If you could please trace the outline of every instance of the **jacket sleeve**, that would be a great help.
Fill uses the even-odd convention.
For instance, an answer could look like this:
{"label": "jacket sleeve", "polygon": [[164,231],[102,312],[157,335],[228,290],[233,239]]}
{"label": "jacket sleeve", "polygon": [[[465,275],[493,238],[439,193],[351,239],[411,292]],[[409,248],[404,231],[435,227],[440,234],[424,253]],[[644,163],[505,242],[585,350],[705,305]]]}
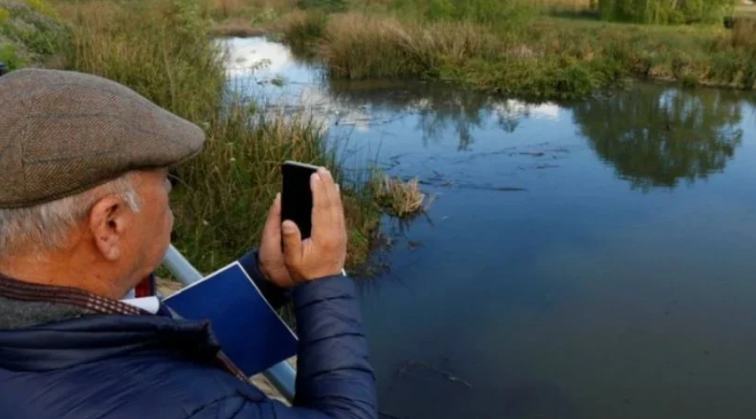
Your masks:
{"label": "jacket sleeve", "polygon": [[284,305],[290,298],[288,291],[278,287],[274,284],[266,280],[259,268],[259,254],[257,249],[246,254],[238,260],[241,266],[250,277],[266,299],[275,310]]}
{"label": "jacket sleeve", "polygon": [[349,277],[337,276],[306,283],[294,289],[293,293],[299,334],[298,369],[294,407],[288,407],[276,401],[268,400],[257,402],[247,400],[240,395],[219,400],[193,415],[193,419],[215,418],[232,419],[376,419],[378,416],[374,373],[368,361],[367,344],[363,331],[355,284]]}
{"label": "jacket sleeve", "polygon": [[368,359],[368,345],[363,333],[362,322],[356,287],[352,279],[346,276],[335,276],[328,278],[309,282],[294,289],[293,293],[299,336],[295,405],[319,410],[334,418],[356,418],[364,419],[377,417],[376,380]]}

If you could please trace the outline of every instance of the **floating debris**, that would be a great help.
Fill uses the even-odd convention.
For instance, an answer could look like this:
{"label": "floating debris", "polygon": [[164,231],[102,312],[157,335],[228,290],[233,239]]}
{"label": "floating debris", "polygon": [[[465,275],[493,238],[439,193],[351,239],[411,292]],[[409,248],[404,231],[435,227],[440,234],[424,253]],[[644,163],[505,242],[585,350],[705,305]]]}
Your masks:
{"label": "floating debris", "polygon": [[398,377],[408,376],[413,377],[412,372],[418,370],[418,369],[433,373],[438,376],[443,377],[446,381],[463,386],[469,389],[473,388],[471,383],[447,371],[440,369],[422,361],[416,360],[410,360],[401,367],[397,373]]}
{"label": "floating debris", "polygon": [[435,199],[434,195],[429,197],[419,188],[420,183],[418,179],[404,180],[400,178],[394,178],[380,174],[376,174],[372,183],[373,194],[376,198],[379,205],[390,214],[397,217],[402,218],[427,211]]}

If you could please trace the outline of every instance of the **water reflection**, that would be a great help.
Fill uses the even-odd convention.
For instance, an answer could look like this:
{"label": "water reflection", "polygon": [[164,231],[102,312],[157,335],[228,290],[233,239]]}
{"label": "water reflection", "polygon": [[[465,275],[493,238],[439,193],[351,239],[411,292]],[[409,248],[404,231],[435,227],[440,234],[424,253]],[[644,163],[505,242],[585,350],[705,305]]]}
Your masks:
{"label": "water reflection", "polygon": [[[743,132],[740,128],[742,103],[754,98],[731,92],[704,89],[688,91],[644,85],[604,98],[562,105],[552,103],[536,104],[487,95],[434,83],[383,81],[327,81],[313,64],[300,61],[284,45],[258,38],[228,40],[227,68],[233,80],[252,80],[245,92],[256,99],[267,98],[276,109],[282,106],[293,112],[305,111],[328,126],[370,135],[408,137],[407,126],[418,133],[425,148],[436,146],[454,139],[457,151],[472,151],[477,139],[497,131],[516,139],[518,129],[527,119],[543,119],[560,124],[560,115],[571,112],[579,132],[602,161],[616,168],[619,177],[630,182],[632,188],[647,191],[653,188],[673,189],[682,181],[692,182],[723,171],[742,141]],[[269,80],[280,79],[286,81],[284,86],[277,86]],[[268,64],[264,69],[254,68],[260,61]]]}
{"label": "water reflection", "polygon": [[[733,93],[710,90],[688,91],[647,86],[641,86],[608,98],[585,101],[562,107],[572,111],[580,132],[600,158],[617,169],[619,176],[630,181],[633,188],[647,191],[654,187],[675,188],[682,179],[692,182],[723,170],[742,140],[743,132],[738,126],[741,121],[741,101]],[[328,96],[345,109],[362,109],[367,116],[385,112],[391,115],[418,115],[416,130],[422,133],[423,143],[437,142],[453,133],[458,139],[458,150],[468,151],[473,143],[476,131],[498,129],[512,134],[525,119],[533,117],[558,120],[560,106],[553,104],[532,104],[481,95],[473,92],[424,83],[384,84],[372,82],[340,82],[329,85]]]}
{"label": "water reflection", "polygon": [[452,89],[445,85],[433,83],[371,81],[333,81],[327,85],[328,96],[335,102],[347,109],[363,109],[367,113],[414,114],[418,116],[416,130],[422,132],[422,140],[426,146],[431,142],[438,143],[452,131],[458,139],[458,150],[467,151],[474,142],[474,132],[479,130],[498,129],[508,133],[514,132],[522,120],[531,117],[554,119],[558,118],[559,107],[553,103],[537,104],[528,104],[517,100],[497,98],[461,89]]}
{"label": "water reflection", "polygon": [[[433,83],[382,81],[329,81],[324,79],[323,74],[313,63],[296,56],[286,46],[260,38],[244,39],[231,39],[224,41],[226,68],[236,92],[242,92],[258,101],[268,102],[275,107],[283,106],[292,111],[305,111],[328,125],[352,126],[363,132],[406,117],[416,117],[416,130],[422,133],[422,140],[425,145],[439,142],[454,133],[458,140],[458,150],[468,151],[475,140],[475,132],[498,128],[507,133],[513,133],[524,119],[531,118],[557,119],[561,108],[554,103],[532,104],[512,99],[497,98],[461,89],[453,89],[444,84]],[[281,80],[285,86],[275,85],[272,80]]]}
{"label": "water reflection", "polygon": [[[270,98],[274,107],[301,111],[302,105],[331,128],[334,137],[347,133],[355,147],[380,146],[379,162],[392,174],[422,179],[428,192],[440,195],[425,218],[408,225],[385,223],[383,231],[389,238],[376,280],[362,283],[365,323],[385,417],[450,419],[553,418],[753,418],[752,381],[756,366],[750,359],[756,348],[753,272],[756,268],[751,231],[756,230],[756,197],[752,194],[756,153],[756,95],[723,91],[678,91],[667,86],[642,85],[608,98],[569,104],[529,104],[431,84],[382,82],[326,84],[315,66],[295,61],[287,49],[259,40],[232,40],[239,53],[230,57],[229,70],[236,79],[248,77],[248,63],[270,58],[270,68],[257,72],[242,94]],[[287,81],[280,87],[264,82],[280,76]],[[716,172],[725,172],[709,182],[699,182]],[[689,181],[693,186],[669,190]]]}
{"label": "water reflection", "polygon": [[706,179],[711,173],[722,172],[742,141],[743,131],[738,126],[741,120],[741,103],[728,93],[710,90],[692,91],[661,89],[655,86],[642,86],[608,98],[581,102],[573,106],[574,119],[580,130],[600,158],[614,166],[621,177],[628,179],[633,187],[647,191],[653,187],[675,188],[682,179],[692,183],[697,179]]}

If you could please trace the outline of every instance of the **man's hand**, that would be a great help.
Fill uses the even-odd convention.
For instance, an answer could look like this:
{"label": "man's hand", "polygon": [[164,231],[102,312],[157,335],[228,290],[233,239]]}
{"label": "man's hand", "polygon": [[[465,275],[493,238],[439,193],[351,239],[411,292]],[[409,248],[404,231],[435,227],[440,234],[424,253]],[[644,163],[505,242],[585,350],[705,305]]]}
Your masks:
{"label": "man's hand", "polygon": [[300,232],[296,224],[289,220],[284,221],[282,225],[285,264],[293,280],[297,282],[301,282],[334,275],[341,273],[345,265],[347,240],[345,218],[339,188],[336,184],[330,172],[321,167],[311,178],[310,182],[313,195],[312,228],[311,237],[302,241]]}
{"label": "man's hand", "polygon": [[[294,222],[288,220],[281,224],[281,198],[278,194],[270,209],[263,232],[259,256],[260,269],[266,275],[267,279],[280,287],[290,287],[304,281],[340,274],[343,269],[346,257],[347,236],[342,203],[339,189],[329,171],[322,168],[311,177],[311,188],[313,193],[312,229],[311,238],[302,241],[300,231]],[[282,237],[284,250],[281,249]]]}

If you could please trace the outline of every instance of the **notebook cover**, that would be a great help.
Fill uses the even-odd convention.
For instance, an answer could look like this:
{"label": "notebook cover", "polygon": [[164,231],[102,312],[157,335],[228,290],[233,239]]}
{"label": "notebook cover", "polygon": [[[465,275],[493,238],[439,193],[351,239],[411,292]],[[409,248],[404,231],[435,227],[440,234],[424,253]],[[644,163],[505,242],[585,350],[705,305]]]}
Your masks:
{"label": "notebook cover", "polygon": [[164,303],[183,318],[197,320],[210,320],[213,331],[226,355],[248,376],[252,376],[269,368],[278,363],[296,355],[297,337],[267,302],[257,287],[237,261],[202,280],[197,282],[165,299]]}

